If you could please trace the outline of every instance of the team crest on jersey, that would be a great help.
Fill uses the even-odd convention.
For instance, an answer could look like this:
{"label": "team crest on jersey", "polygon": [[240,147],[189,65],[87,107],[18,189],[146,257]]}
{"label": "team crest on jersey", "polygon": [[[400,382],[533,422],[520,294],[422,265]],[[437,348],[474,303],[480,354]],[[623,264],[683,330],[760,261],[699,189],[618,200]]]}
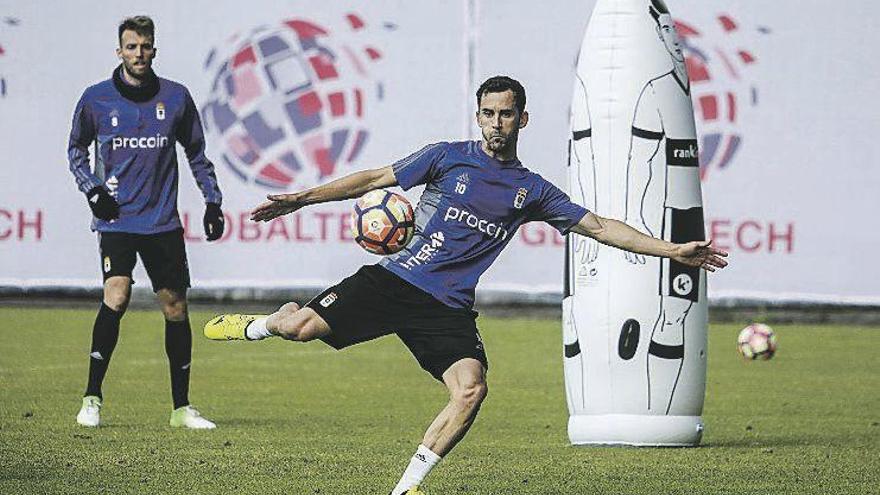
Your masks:
{"label": "team crest on jersey", "polygon": [[117,177],[114,175],[105,180],[105,184],[111,196],[118,199],[118,185],[119,185]]}
{"label": "team crest on jersey", "polygon": [[165,118],[165,107],[163,102],[158,102],[156,106],[156,118],[159,120],[164,120]]}
{"label": "team crest on jersey", "polygon": [[528,193],[528,190],[524,188],[519,188],[516,194],[514,201],[514,208],[521,209],[524,205],[525,200]]}
{"label": "team crest on jersey", "polygon": [[104,273],[109,273],[111,269],[111,260],[109,256],[105,256],[103,262]]}
{"label": "team crest on jersey", "polygon": [[457,177],[457,182],[455,188],[456,193],[460,194],[464,194],[470,181],[469,175],[465,172]]}
{"label": "team crest on jersey", "polygon": [[321,306],[326,308],[333,304],[338,298],[338,297],[335,292],[331,292],[320,301],[319,303]]}
{"label": "team crest on jersey", "polygon": [[115,109],[110,112],[111,125],[114,127],[118,127],[119,122],[118,119],[119,112]]}

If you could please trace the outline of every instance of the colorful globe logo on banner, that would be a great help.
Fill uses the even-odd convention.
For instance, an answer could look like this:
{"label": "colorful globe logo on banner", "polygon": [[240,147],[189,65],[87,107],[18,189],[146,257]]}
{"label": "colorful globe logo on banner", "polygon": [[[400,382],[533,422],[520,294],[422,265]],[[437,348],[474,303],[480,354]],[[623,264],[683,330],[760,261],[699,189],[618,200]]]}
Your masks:
{"label": "colorful globe logo on banner", "polygon": [[382,86],[370,78],[367,66],[381,58],[381,53],[371,46],[355,46],[350,40],[365,29],[365,24],[358,15],[350,14],[345,17],[344,29],[335,35],[329,28],[308,20],[293,18],[274,26],[260,27],[243,37],[234,36],[225,47],[211,50],[204,65],[211,77],[210,97],[202,110],[207,132],[221,142],[223,162],[243,181],[274,189],[312,187],[336,175],[341,167],[355,161],[365,146],[369,133],[363,122],[368,102],[382,99]]}
{"label": "colorful globe logo on banner", "polygon": [[[705,179],[710,170],[724,169],[729,166],[744,141],[739,128],[739,120],[743,112],[759,104],[758,91],[748,76],[748,68],[758,62],[753,52],[735,45],[741,28],[733,18],[727,15],[721,15],[716,18],[717,24],[703,31],[686,22],[676,21],[676,28],[682,40],[698,126],[701,176]],[[760,27],[757,32],[767,34],[769,30]]]}

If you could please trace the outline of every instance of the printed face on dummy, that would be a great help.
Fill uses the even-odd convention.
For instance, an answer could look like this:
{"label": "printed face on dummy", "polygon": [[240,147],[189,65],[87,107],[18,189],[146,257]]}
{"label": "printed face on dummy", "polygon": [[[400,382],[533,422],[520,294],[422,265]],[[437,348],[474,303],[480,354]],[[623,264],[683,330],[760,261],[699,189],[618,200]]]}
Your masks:
{"label": "printed face on dummy", "polygon": [[658,34],[665,47],[677,65],[684,64],[684,57],[681,43],[674,27],[674,22],[670,14],[660,14],[658,21]]}

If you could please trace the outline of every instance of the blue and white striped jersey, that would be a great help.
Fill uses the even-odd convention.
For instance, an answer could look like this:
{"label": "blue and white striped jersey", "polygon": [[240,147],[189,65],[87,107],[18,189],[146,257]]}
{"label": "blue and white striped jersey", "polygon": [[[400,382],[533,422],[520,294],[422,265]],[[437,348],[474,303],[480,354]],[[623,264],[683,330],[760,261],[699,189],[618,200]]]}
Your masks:
{"label": "blue and white striped jersey", "polygon": [[[182,227],[177,210],[178,168],[175,142],[183,146],[193,174],[206,202],[221,204],[222,198],[212,163],[205,156],[205,140],[198,112],[188,91],[183,85],[158,77],[158,92],[142,102],[122,95],[131,91],[119,74],[120,66],[111,78],[86,89],[75,108],[68,149],[69,165],[80,191],[86,192],[99,185],[105,186],[120,204],[120,217],[111,222],[94,218],[91,229],[103,232],[121,232],[148,234],[170,231]],[[91,168],[89,148],[93,142],[95,146],[95,166]]]}
{"label": "blue and white striped jersey", "polygon": [[476,286],[479,279],[513,238],[520,226],[528,221],[545,221],[564,234],[587,213],[586,209],[571,202],[568,196],[538,174],[530,171],[517,160],[503,162],[486,155],[479,141],[432,144],[393,165],[394,174],[404,191],[420,184],[427,184],[416,210],[416,230],[414,238],[404,250],[381,261],[382,266],[451,307],[468,309],[473,306]]}

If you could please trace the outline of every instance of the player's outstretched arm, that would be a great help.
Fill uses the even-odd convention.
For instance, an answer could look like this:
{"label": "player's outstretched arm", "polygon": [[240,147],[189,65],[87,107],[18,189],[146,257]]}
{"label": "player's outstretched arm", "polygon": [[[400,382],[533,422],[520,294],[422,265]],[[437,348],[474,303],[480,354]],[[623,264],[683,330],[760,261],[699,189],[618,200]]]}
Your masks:
{"label": "player's outstretched arm", "polygon": [[728,263],[723,258],[729,253],[711,246],[711,241],[695,241],[679,244],[669,242],[646,235],[624,223],[616,220],[604,218],[589,212],[571,229],[572,232],[592,238],[602,243],[636,253],[654,256],[670,258],[689,266],[701,267],[711,272],[718,268],[724,268]]}
{"label": "player's outstretched arm", "polygon": [[267,201],[257,206],[251,213],[251,220],[258,221],[267,221],[293,212],[305,206],[309,205],[358,197],[372,190],[397,185],[397,180],[391,166],[360,171],[322,185],[299,192],[282,194],[270,194]]}

